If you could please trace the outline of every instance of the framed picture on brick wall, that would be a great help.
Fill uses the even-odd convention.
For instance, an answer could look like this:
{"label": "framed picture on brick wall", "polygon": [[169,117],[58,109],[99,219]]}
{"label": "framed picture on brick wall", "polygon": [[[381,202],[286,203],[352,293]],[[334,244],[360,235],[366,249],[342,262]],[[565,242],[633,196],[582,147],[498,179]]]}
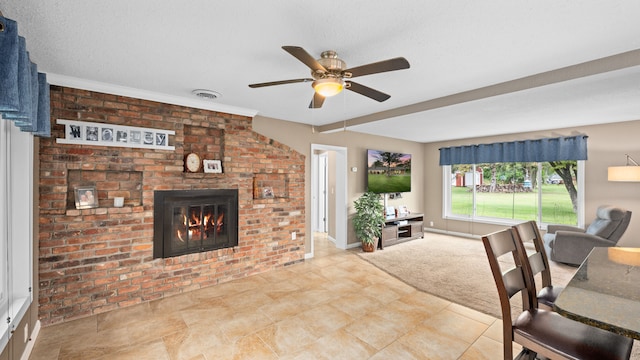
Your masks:
{"label": "framed picture on brick wall", "polygon": [[86,122],[72,120],[58,119],[56,123],[65,125],[65,137],[56,139],[57,143],[68,144],[78,144],[102,146],[110,146],[140,148],[146,148],[162,150],[175,150],[175,146],[169,145],[171,135],[175,135],[175,131],[169,130],[134,127],[129,126],[109,124]]}
{"label": "framed picture on brick wall", "polygon": [[74,188],[75,196],[75,203],[76,209],[85,209],[94,208],[98,207],[98,194],[95,186],[78,186]]}
{"label": "framed picture on brick wall", "polygon": [[272,187],[263,187],[262,190],[262,198],[274,198],[274,194],[273,189]]}
{"label": "framed picture on brick wall", "polygon": [[220,160],[205,160],[207,159],[203,160],[203,164],[204,172],[207,173],[222,173],[222,169],[221,162]]}

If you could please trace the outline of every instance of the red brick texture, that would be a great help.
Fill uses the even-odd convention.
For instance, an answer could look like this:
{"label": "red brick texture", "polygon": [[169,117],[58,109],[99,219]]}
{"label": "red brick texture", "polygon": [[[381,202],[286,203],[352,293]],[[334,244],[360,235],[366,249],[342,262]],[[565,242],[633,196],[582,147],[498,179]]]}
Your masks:
{"label": "red brick texture", "polygon": [[[304,261],[305,223],[304,208],[304,156],[288,147],[253,131],[248,117],[215,112],[63,87],[51,86],[52,138],[40,140],[39,318],[45,326],[137,304],[268,271]],[[167,259],[153,259],[153,190],[231,189],[239,190],[239,243],[237,247],[181,256]],[[56,119],[63,119],[142,127],[176,131],[169,141],[176,151],[133,148],[59,144],[55,140],[64,137],[64,126],[56,124]],[[185,173],[183,161],[186,153],[195,151],[204,159],[222,160],[223,173]],[[96,184],[99,208],[76,210],[73,191],[74,184]],[[267,185],[276,193],[272,199],[255,196]],[[112,207],[115,196],[125,196],[125,207]],[[297,232],[296,240],[292,240],[291,232]]]}

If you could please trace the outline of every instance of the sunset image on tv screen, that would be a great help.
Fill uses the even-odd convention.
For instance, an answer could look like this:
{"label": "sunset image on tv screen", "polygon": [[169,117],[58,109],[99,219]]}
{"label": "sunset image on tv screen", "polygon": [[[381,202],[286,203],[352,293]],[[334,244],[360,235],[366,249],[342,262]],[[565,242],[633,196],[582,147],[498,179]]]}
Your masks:
{"label": "sunset image on tv screen", "polygon": [[375,193],[399,193],[411,191],[411,155],[407,154],[374,150],[367,150],[367,180],[368,190]]}

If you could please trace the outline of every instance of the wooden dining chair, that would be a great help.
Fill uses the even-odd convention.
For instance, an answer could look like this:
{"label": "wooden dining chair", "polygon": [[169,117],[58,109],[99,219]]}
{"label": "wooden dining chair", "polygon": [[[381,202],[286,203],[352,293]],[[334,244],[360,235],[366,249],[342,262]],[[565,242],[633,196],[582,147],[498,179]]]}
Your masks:
{"label": "wooden dining chair", "polygon": [[558,286],[553,286],[548,258],[544,246],[543,239],[538,229],[536,221],[531,220],[514,226],[513,227],[522,243],[530,241],[534,244],[535,252],[528,255],[528,259],[534,278],[534,286],[536,285],[535,280],[538,273],[541,286],[537,293],[538,302],[540,307],[552,310],[556,299],[564,287]]}
{"label": "wooden dining chair", "polygon": [[[516,359],[534,359],[539,355],[552,359],[628,360],[630,356],[633,340],[617,334],[581,323],[564,317],[555,312],[538,308],[538,302],[533,283],[533,277],[523,245],[514,228],[509,228],[483,236],[482,239],[497,288],[500,300],[503,326],[503,351],[504,359],[513,359],[513,341],[524,348]],[[518,293],[522,294],[522,311],[512,314],[511,299]],[[501,268],[501,263],[510,266],[506,271]]]}

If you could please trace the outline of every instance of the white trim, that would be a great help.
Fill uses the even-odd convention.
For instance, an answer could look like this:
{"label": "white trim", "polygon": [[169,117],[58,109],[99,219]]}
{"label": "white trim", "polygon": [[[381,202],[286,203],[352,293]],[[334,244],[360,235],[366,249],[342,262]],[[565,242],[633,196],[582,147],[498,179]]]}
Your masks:
{"label": "white trim", "polygon": [[442,219],[446,219],[449,213],[448,209],[450,208],[451,196],[451,172],[450,165],[447,170],[445,165],[442,168],[442,182],[443,186],[442,197],[442,204],[441,213]]}
{"label": "white trim", "polygon": [[577,226],[581,228],[585,228],[585,189],[586,169],[585,171],[586,164],[585,160],[577,160],[578,167],[577,172],[578,179],[582,179],[578,183],[578,199],[578,208],[577,210],[578,222]]}
{"label": "white trim", "polygon": [[[361,247],[361,243],[354,243],[347,245],[346,249],[350,249],[358,247]],[[305,260],[307,260],[311,259],[315,257],[315,255],[312,251],[311,253],[306,253],[305,256]],[[327,235],[327,240],[333,242],[335,246],[336,240],[330,236]]]}
{"label": "white trim", "polygon": [[[10,134],[12,125],[10,121],[0,121],[0,152],[0,319],[6,319],[9,314],[9,303],[10,299],[9,284],[9,278],[11,271],[9,268],[9,241],[10,237],[9,208],[7,205],[9,201],[10,163],[10,149],[11,139]],[[0,349],[4,349],[8,342],[9,336],[9,325],[5,320],[0,323]]]}
{"label": "white trim", "polygon": [[47,73],[47,80],[50,84],[92,91],[135,98],[177,105],[220,112],[245,116],[254,117],[258,112],[257,110],[242,108],[223,104],[213,103],[209,100],[194,99],[178,96],[165,94],[139,89],[94,81],[72,77],[51,73]]}
{"label": "white trim", "polygon": [[[336,186],[335,193],[335,210],[334,217],[336,221],[335,227],[336,231],[335,236],[336,247],[343,250],[347,249],[347,223],[348,219],[347,188],[347,148],[343,147],[317,144],[311,144],[311,211],[314,212],[317,207],[317,192],[318,184],[317,173],[318,155],[316,152],[322,150],[336,152],[335,163],[335,168],[328,171],[335,171]],[[311,257],[313,257],[314,249],[313,233],[312,231],[311,246]],[[312,213],[311,218],[317,215]]]}
{"label": "white trim", "polygon": [[32,331],[29,335],[29,339],[25,348],[25,350],[22,354],[20,360],[28,360],[35,346],[35,343],[39,334],[39,332],[41,328],[41,324],[39,320],[37,320],[34,326]]}
{"label": "white trim", "polygon": [[452,231],[443,230],[432,228],[425,228],[423,233],[434,233],[448,235],[467,238],[478,240],[482,240],[480,235],[475,235],[467,233],[456,232]]}
{"label": "white trim", "polygon": [[0,126],[0,145],[2,149],[0,153],[0,217],[0,246],[7,251],[1,255],[0,264],[6,271],[0,272],[1,283],[6,282],[6,287],[2,285],[7,308],[2,310],[2,320],[7,319],[0,328],[0,348],[5,348],[12,337],[11,333],[25,316],[33,299],[33,246],[34,242],[33,235],[34,218],[33,179],[34,145],[33,134],[21,131],[9,121],[1,121]]}
{"label": "white trim", "polygon": [[[319,181],[316,195],[318,200],[316,203],[317,208],[315,212],[316,216],[312,220],[312,224],[315,232],[321,232],[328,233],[328,220],[327,216],[328,208],[328,157],[326,152],[318,155],[317,169],[316,170],[318,175],[317,178]],[[324,189],[323,186],[322,181],[324,184]]]}
{"label": "white trim", "polygon": [[357,242],[355,242],[353,243],[348,245],[347,248],[347,249],[351,249],[355,248],[362,247],[362,243],[360,242],[361,243]]}
{"label": "white trim", "polygon": [[[311,180],[311,212],[310,217],[312,222],[311,226],[314,228],[313,222],[316,217],[318,199],[317,200],[318,184],[318,178],[317,169],[319,161],[319,155],[315,153],[314,145],[312,143],[311,148],[311,172],[310,176]],[[312,229],[311,233],[310,246],[310,251],[305,253],[305,259],[313,258],[315,253],[315,245],[314,232]]]}
{"label": "white trim", "polygon": [[[476,196],[474,191],[473,198],[474,210],[472,216],[465,216],[451,213],[451,194],[452,190],[451,177],[451,165],[446,165],[442,167],[443,190],[442,205],[442,218],[445,220],[454,220],[458,221],[510,226],[520,223],[523,219],[494,218],[475,216]],[[585,224],[585,160],[577,160],[577,177],[578,205],[576,222],[573,226],[584,228]],[[537,199],[538,207],[537,218],[542,219],[542,196],[538,195]],[[536,220],[541,228],[546,230],[548,224],[541,220]],[[541,171],[538,171],[538,182],[542,185],[541,176]],[[474,164],[472,170],[475,174],[476,170],[476,165]],[[542,162],[538,162],[539,168],[542,168]],[[475,188],[475,175],[472,180]]]}

